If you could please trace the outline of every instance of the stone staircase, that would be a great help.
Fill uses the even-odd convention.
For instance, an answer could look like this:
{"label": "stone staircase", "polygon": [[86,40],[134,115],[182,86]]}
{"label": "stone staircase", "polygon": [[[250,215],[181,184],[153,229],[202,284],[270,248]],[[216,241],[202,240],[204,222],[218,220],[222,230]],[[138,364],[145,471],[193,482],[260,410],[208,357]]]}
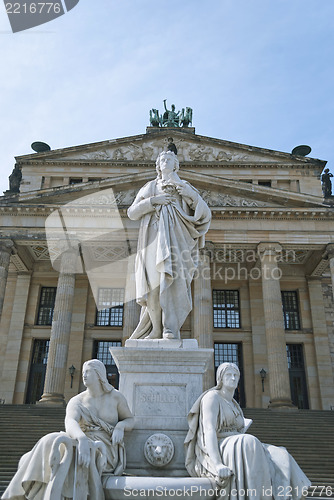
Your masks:
{"label": "stone staircase", "polygon": [[16,471],[19,459],[25,452],[29,451],[42,436],[51,432],[64,430],[64,426],[65,408],[47,408],[35,405],[0,405],[0,494],[2,494]]}
{"label": "stone staircase", "polygon": [[[334,498],[334,411],[315,411],[309,410],[287,411],[276,411],[256,409],[245,409],[245,416],[254,420],[249,432],[257,437],[263,442],[286,447],[296,460],[310,479],[313,485],[309,491],[309,497]],[[50,432],[64,430],[64,422],[65,410],[61,408],[47,408],[34,405],[0,405],[0,495],[3,492],[17,468],[18,461],[22,454],[30,450],[39,438]]]}
{"label": "stone staircase", "polygon": [[312,482],[312,486],[309,490],[308,497],[334,498],[334,411],[296,410],[285,411],[253,409],[244,409],[245,417],[254,419],[248,432],[259,438],[262,442],[285,447],[290,452],[302,469]]}

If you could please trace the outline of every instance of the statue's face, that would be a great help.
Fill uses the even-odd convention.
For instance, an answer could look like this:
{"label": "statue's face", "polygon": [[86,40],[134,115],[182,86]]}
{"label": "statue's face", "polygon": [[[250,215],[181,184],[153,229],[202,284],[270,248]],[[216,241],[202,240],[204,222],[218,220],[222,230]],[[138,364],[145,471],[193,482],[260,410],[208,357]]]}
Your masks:
{"label": "statue's face", "polygon": [[237,387],[239,380],[239,376],[237,372],[233,369],[228,368],[225,372],[223,376],[222,382],[224,387],[232,389],[234,389]]}
{"label": "statue's face", "polygon": [[173,172],[174,170],[175,165],[175,161],[172,155],[168,154],[165,154],[160,157],[160,166],[161,172],[167,172],[165,173]]}
{"label": "statue's face", "polygon": [[85,387],[89,387],[91,385],[95,383],[100,380],[99,379],[98,375],[96,372],[92,367],[88,365],[83,368],[82,376]]}

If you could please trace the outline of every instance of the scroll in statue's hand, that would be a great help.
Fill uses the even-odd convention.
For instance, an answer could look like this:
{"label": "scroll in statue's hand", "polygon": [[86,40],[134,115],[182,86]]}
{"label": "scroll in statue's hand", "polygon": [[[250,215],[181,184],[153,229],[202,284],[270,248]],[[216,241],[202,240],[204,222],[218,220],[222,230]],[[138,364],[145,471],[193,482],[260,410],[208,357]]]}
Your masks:
{"label": "scroll in statue's hand", "polygon": [[118,444],[122,442],[124,438],[124,430],[116,427],[114,429],[112,436],[112,444],[114,445]]}
{"label": "scroll in statue's hand", "polygon": [[90,463],[90,450],[89,441],[87,437],[83,437],[78,439],[78,463],[79,465],[84,467],[88,467]]}

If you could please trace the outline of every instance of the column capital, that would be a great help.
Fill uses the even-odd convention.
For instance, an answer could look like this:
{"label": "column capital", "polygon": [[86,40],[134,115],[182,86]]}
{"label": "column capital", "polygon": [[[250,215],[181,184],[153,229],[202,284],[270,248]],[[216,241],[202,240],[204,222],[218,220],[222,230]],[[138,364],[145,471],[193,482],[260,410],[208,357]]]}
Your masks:
{"label": "column capital", "polygon": [[83,272],[81,260],[80,256],[79,245],[72,245],[67,248],[66,247],[60,256],[59,272],[62,274],[74,274]]}
{"label": "column capital", "polygon": [[280,254],[282,251],[282,247],[280,243],[278,242],[260,242],[257,246],[257,252],[261,255],[266,255],[271,256]]}
{"label": "column capital", "polygon": [[14,241],[9,239],[3,239],[5,240],[0,240],[0,252],[5,252],[11,254],[14,249]]}

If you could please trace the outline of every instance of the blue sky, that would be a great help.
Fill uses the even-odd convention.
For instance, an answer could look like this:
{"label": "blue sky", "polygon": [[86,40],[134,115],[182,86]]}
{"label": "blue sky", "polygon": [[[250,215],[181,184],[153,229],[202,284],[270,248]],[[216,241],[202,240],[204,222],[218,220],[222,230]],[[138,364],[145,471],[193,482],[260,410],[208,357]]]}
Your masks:
{"label": "blue sky", "polygon": [[189,105],[194,109],[193,122],[197,134],[288,152],[301,143],[312,146],[312,157],[328,160],[328,167],[334,171],[334,99],[333,94],[334,0],[153,0],[80,0],[79,4],[67,14],[45,25],[12,35],[4,6],[0,4],[0,49],[1,157],[2,171],[0,192],[8,188],[8,178],[14,165],[14,156],[31,153],[30,144],[36,140],[47,142],[53,149],[144,133],[149,122],[149,110],[153,107],[162,109],[165,97],[168,104],[175,103],[177,110]]}

